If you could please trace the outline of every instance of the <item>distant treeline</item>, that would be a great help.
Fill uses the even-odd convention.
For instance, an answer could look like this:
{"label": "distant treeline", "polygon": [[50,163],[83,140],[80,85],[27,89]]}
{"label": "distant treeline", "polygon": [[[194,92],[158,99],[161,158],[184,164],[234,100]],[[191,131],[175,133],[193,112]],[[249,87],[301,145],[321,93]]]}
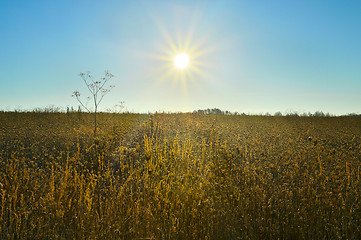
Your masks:
{"label": "distant treeline", "polygon": [[[264,113],[246,113],[232,112],[228,110],[224,111],[218,108],[208,108],[206,109],[193,110],[193,114],[205,114],[209,115],[213,114],[220,115],[230,115],[253,116],[284,116],[307,117],[334,117],[338,116],[328,112],[324,113],[323,111],[316,111],[313,113],[309,112],[305,112],[289,111],[285,113],[278,111],[272,114],[268,112]],[[39,113],[82,113],[84,112],[79,105],[77,109],[73,107],[66,107],[66,109],[61,108],[54,105],[50,105],[43,108],[38,107],[30,110],[28,109],[23,109],[19,108],[14,110],[8,110],[0,109],[0,112],[20,112],[24,113],[28,112]],[[123,106],[118,109],[107,109],[102,113],[128,113],[139,114],[138,112],[123,110]],[[351,113],[347,114],[341,115],[339,116],[361,117],[361,114],[357,113]],[[158,111],[155,113],[164,113],[171,114],[175,112],[166,112]],[[152,114],[152,112],[148,112],[148,114]],[[181,111],[176,113],[182,113]]]}
{"label": "distant treeline", "polygon": [[[269,112],[257,114],[249,114],[251,113],[245,114],[247,113],[232,112],[227,110],[223,111],[218,108],[216,108],[208,109],[210,108],[201,110],[203,109],[193,111],[194,114],[209,114],[230,115],[242,115],[247,116],[245,115],[250,115],[255,116],[253,115],[264,116],[288,116],[309,117],[335,117],[335,115],[329,113],[325,113],[322,111],[317,111],[313,113],[309,112],[294,112],[296,111],[289,112],[282,114],[282,112],[278,111],[273,114],[269,113]],[[351,114],[341,115],[344,116],[351,116],[355,117],[356,116],[361,117],[361,114],[353,113],[349,113]]]}
{"label": "distant treeline", "polygon": [[210,109],[198,110],[193,111],[193,113],[204,114],[214,114],[231,115],[240,115],[236,112],[237,113],[233,113],[229,111],[223,111],[218,108],[214,108]]}

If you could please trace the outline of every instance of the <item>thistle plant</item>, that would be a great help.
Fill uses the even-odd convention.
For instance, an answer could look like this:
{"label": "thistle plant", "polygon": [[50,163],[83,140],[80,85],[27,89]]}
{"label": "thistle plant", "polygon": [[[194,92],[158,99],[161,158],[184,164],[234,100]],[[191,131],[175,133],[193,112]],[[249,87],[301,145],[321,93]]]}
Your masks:
{"label": "thistle plant", "polygon": [[[85,73],[80,73],[79,76],[81,77],[91,94],[92,95],[87,98],[88,100],[93,99],[94,107],[94,138],[96,138],[97,128],[97,114],[99,105],[103,99],[105,95],[111,91],[111,89],[115,87],[114,85],[110,85],[106,87],[107,82],[112,78],[115,76],[106,70],[105,73],[105,76],[96,81],[89,71]],[[81,102],[80,96],[80,92],[76,90],[77,91],[74,91],[72,96],[76,98],[81,105],[87,112],[92,113],[92,112],[87,106],[87,104],[84,104],[82,100]]]}

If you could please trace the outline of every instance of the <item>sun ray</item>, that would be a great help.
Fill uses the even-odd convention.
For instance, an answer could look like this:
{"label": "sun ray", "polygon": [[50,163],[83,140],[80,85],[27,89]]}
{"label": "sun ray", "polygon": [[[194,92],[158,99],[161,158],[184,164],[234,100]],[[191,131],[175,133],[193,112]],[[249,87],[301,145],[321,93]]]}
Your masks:
{"label": "sun ray", "polygon": [[157,77],[157,82],[165,82],[170,79],[173,85],[177,85],[181,89],[182,93],[186,93],[190,82],[196,82],[198,78],[202,78],[205,76],[204,72],[207,65],[205,58],[210,49],[206,43],[207,37],[201,37],[195,38],[196,29],[194,25],[191,25],[187,32],[183,32],[178,29],[174,31],[167,31],[163,24],[159,21],[156,21],[162,35],[164,42],[158,46],[160,52],[153,58],[159,60],[159,67],[153,70]]}

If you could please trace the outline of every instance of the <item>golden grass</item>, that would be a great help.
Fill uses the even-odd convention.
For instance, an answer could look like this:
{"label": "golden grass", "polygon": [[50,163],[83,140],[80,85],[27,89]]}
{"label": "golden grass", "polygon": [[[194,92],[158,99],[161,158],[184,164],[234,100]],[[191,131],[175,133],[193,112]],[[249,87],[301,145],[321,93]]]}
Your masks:
{"label": "golden grass", "polygon": [[73,113],[69,114],[45,113],[0,113],[0,239],[278,239],[361,239],[361,186],[360,182],[361,142],[361,118],[271,117],[182,114],[139,115],[135,114],[99,114],[99,139],[92,139],[92,119],[89,114]]}

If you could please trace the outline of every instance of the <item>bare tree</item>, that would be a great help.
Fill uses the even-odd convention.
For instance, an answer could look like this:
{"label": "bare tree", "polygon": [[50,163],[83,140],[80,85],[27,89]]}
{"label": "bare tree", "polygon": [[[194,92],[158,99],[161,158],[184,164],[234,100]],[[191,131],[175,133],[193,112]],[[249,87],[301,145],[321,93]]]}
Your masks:
{"label": "bare tree", "polygon": [[[103,99],[106,94],[109,93],[112,88],[114,88],[114,84],[107,87],[105,86],[108,81],[115,76],[108,71],[105,71],[105,76],[101,78],[100,79],[99,81],[95,81],[93,76],[91,75],[89,71],[85,73],[80,73],[79,75],[82,79],[86,85],[92,96],[88,97],[88,102],[92,97],[94,104],[94,138],[96,137],[97,127],[97,114],[99,105]],[[92,112],[87,106],[87,104],[85,104],[81,101],[80,96],[80,92],[76,90],[77,91],[74,91],[72,96],[76,98],[83,108],[87,110],[90,114]]]}

